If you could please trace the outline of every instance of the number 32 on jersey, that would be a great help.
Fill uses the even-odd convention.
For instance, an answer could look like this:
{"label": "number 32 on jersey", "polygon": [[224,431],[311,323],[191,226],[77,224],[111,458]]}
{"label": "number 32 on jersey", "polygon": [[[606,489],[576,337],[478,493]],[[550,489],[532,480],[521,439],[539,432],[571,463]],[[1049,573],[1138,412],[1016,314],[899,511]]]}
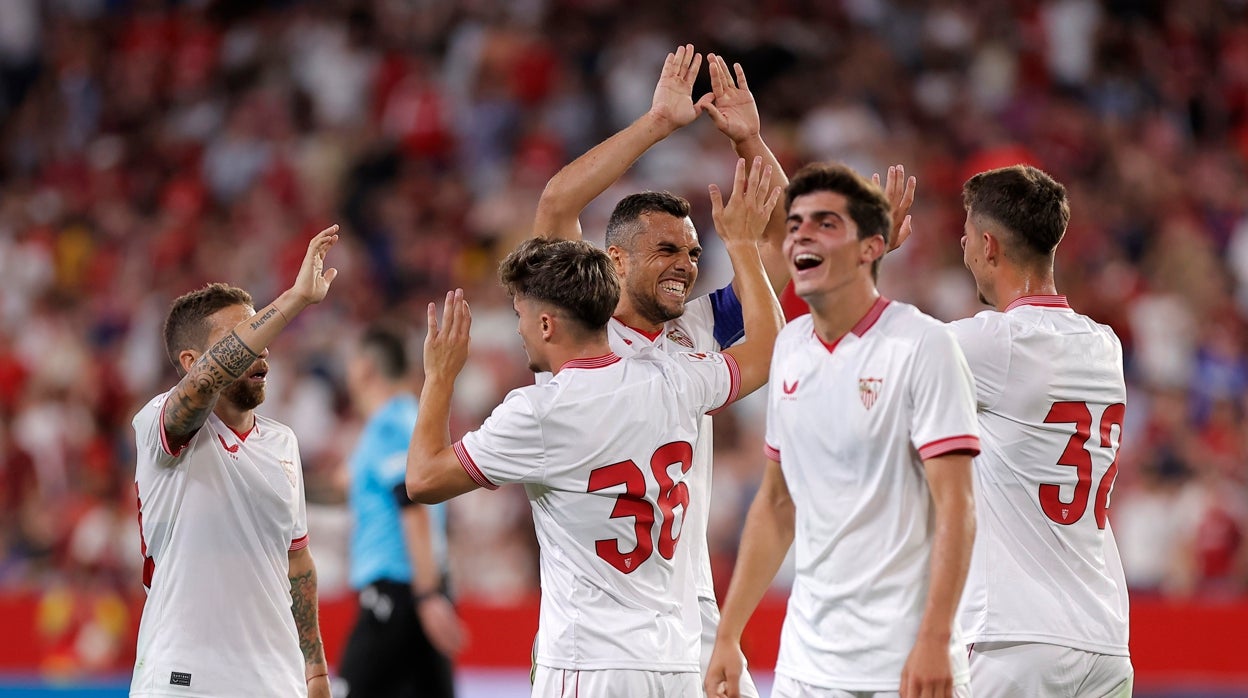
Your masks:
{"label": "number 32 on jersey", "polygon": [[[1107,459],[1111,462],[1098,483],[1093,511],[1098,529],[1105,529],[1110,501],[1109,496],[1118,471],[1118,450],[1125,407],[1122,403],[1108,404],[1101,416],[1099,426],[1099,442],[1090,443],[1093,418],[1087,402],[1055,402],[1044,419],[1045,423],[1074,423],[1075,431],[1056,463],[1076,468],[1077,478],[1073,496],[1069,502],[1062,501],[1059,484],[1040,484],[1038,491],[1040,505],[1050,520],[1062,525],[1071,525],[1083,517],[1089,501],[1093,472],[1093,454],[1097,455],[1099,460]],[[1115,426],[1118,430],[1117,439],[1112,438]],[[1091,449],[1098,443],[1100,448],[1095,452]]]}
{"label": "number 32 on jersey", "polygon": [[620,538],[596,540],[596,554],[624,574],[629,574],[650,558],[656,546],[653,533],[657,513],[660,524],[657,546],[659,554],[666,560],[672,559],[681,532],[674,528],[676,506],[680,506],[682,521],[690,502],[688,487],[684,482],[674,482],[669,473],[669,467],[679,464],[681,473],[687,473],[692,465],[693,446],[686,442],[671,442],[657,449],[650,459],[649,468],[658,484],[658,495],[654,505],[646,500],[647,480],[642,469],[631,459],[594,469],[590,474],[587,491],[591,493],[622,485],[626,490],[617,496],[610,519],[633,517],[636,546],[626,551],[620,550]]}

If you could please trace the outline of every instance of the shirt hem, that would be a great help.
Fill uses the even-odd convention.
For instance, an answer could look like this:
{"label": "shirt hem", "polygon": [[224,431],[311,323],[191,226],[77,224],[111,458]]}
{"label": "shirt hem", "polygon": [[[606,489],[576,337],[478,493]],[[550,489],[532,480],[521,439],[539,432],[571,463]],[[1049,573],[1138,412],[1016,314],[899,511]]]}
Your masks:
{"label": "shirt hem", "polygon": [[538,656],[535,660],[535,664],[553,669],[580,670],[590,671],[597,670],[634,670],[677,673],[699,673],[701,669],[699,661],[679,663],[668,663],[639,659],[632,661],[623,661],[616,659],[610,659],[591,661],[566,661]]}
{"label": "shirt hem", "polygon": [[1046,644],[1069,648],[1103,655],[1130,657],[1129,648],[1125,646],[1073,639],[1067,636],[1059,636],[1036,633],[970,633],[964,632],[963,637],[965,644],[970,645],[975,643],[990,642],[1012,642]]}

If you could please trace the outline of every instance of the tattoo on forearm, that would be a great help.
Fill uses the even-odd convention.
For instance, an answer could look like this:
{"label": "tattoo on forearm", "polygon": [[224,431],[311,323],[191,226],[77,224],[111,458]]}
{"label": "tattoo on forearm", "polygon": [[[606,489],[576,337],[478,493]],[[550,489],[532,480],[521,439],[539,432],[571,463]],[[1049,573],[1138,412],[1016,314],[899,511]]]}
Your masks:
{"label": "tattoo on forearm", "polygon": [[260,355],[255,352],[243,342],[236,332],[231,332],[231,334],[219,341],[210,348],[208,354],[232,379],[239,377]]}
{"label": "tattoo on forearm", "polygon": [[300,647],[305,659],[305,664],[325,663],[323,646],[319,629],[316,574],[314,568],[305,572],[289,577],[291,588],[292,604],[291,608],[298,632]]}
{"label": "tattoo on forearm", "polygon": [[257,330],[276,315],[280,314],[275,305],[262,315],[254,319],[250,324],[251,330]]}

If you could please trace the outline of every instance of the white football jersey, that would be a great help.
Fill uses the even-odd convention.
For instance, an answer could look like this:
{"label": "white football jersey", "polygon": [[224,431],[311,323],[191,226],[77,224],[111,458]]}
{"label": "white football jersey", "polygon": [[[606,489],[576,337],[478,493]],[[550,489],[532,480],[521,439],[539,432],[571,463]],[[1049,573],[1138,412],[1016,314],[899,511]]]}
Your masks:
{"label": "white football jersey", "polygon": [[[776,673],[813,685],[852,691],[899,691],[901,671],[916,639],[927,597],[934,514],[922,460],[958,451],[979,452],[972,380],[964,358],[948,328],[911,306],[880,298],[858,324],[831,347],[816,336],[811,315],[791,320],[777,339],[770,376],[766,440],[767,457],[779,462],[795,507],[795,577],[782,630]],[[955,621],[948,646],[956,684],[968,681],[966,650]]]}
{"label": "white football jersey", "polygon": [[167,393],[152,399],[133,419],[137,447],[136,484],[147,599],[142,613],[131,696],[289,696],[305,694],[304,661],[291,608],[288,552],[308,545],[302,469],[295,436],[287,426],[257,414],[254,429],[240,436],[213,414],[179,453],[171,453],[164,435],[162,412]]}
{"label": "white football jersey", "polygon": [[547,383],[513,390],[479,429],[467,434],[454,446],[462,464],[477,483],[490,489],[505,483],[524,483],[530,501],[539,542],[542,594],[535,662],[550,668],[576,670],[623,669],[675,672],[699,671],[698,608],[688,566],[675,557],[682,542],[682,520],[690,505],[689,476],[702,415],[733,400],[739,387],[739,373],[733,357],[716,353],[667,354],[650,348],[625,361],[615,354],[568,363]]}
{"label": "white football jersey", "polygon": [[1013,302],[1004,313],[990,310],[950,325],[966,355],[975,380],[983,449],[975,463],[978,534],[960,611],[967,642],[1008,641],[1050,643],[1092,652],[1128,655],[1128,598],[1123,572],[1107,517],[1115,477],[1126,396],[1121,343],[1111,329],[1071,310],[1063,296],[1029,296]]}
{"label": "white football jersey", "polygon": [[[716,309],[713,304],[714,295],[705,295],[688,302],[681,317],[666,322],[660,335],[651,337],[614,319],[607,325],[611,349],[620,357],[629,358],[648,345],[670,354],[689,352],[717,352],[724,348],[716,338]],[[680,555],[687,556],[694,573],[695,589],[699,598],[715,599],[707,538],[713,465],[713,420],[708,414],[700,419],[699,436],[695,444],[694,466],[689,475],[689,487],[691,495],[690,514],[685,520],[681,538],[689,544],[681,546]],[[721,314],[730,316],[729,325],[733,319],[740,323],[739,304],[733,317],[731,312]],[[731,345],[741,335],[734,332],[735,338],[726,339]]]}

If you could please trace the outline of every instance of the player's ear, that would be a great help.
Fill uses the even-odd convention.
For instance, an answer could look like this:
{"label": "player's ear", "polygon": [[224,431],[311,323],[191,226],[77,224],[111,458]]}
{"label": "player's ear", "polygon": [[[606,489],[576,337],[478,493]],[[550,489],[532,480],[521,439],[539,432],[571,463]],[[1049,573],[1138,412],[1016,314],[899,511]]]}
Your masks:
{"label": "player's ear", "polygon": [[885,254],[886,250],[886,244],[883,237],[879,235],[874,235],[860,241],[860,265],[868,266],[873,264]]}
{"label": "player's ear", "polygon": [[994,264],[1002,258],[1003,252],[1000,237],[986,230],[979,233],[983,238],[984,260]]}
{"label": "player's ear", "polygon": [[557,319],[553,314],[547,313],[542,313],[539,318],[539,323],[543,340],[550,341],[553,334]]}
{"label": "player's ear", "polygon": [[613,264],[617,275],[623,275],[625,266],[624,259],[625,256],[623,250],[617,246],[612,245],[607,248],[607,253]]}
{"label": "player's ear", "polygon": [[184,349],[178,353],[179,367],[179,375],[182,376],[186,375],[194,364],[199,358],[201,353],[192,349]]}

